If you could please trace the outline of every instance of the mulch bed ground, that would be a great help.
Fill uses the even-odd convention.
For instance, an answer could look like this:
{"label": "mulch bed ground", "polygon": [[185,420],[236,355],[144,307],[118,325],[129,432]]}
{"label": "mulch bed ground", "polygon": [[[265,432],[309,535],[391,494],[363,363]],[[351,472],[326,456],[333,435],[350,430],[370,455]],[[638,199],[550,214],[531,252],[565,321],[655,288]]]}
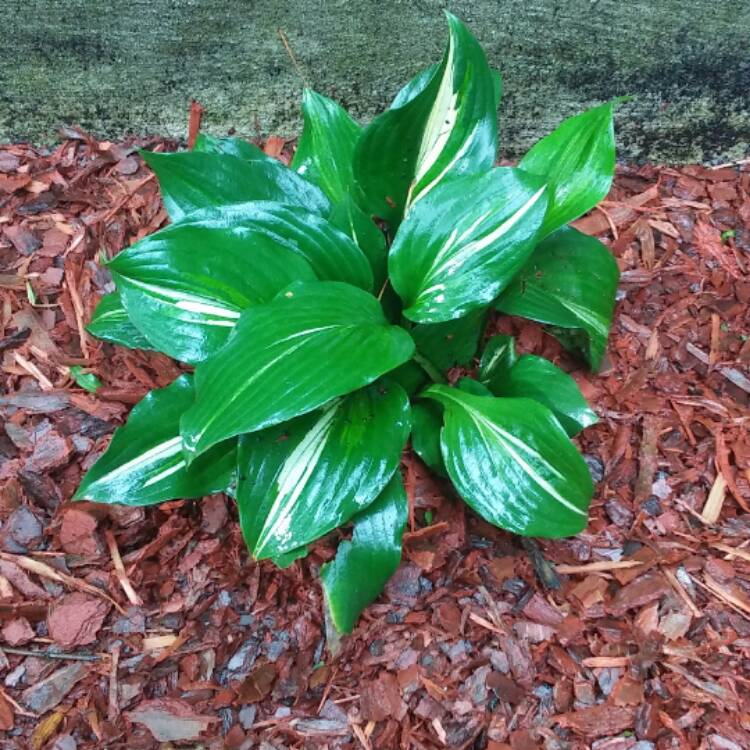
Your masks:
{"label": "mulch bed ground", "polygon": [[[543,353],[571,371],[602,419],[579,440],[598,485],[588,531],[572,539],[525,544],[466,513],[407,451],[403,465],[412,510],[403,564],[381,599],[367,610],[353,635],[336,644],[326,639],[316,570],[334,553],[332,537],[286,571],[248,560],[231,503],[222,496],[143,509],[69,502],[81,475],[105,447],[112,432],[147,390],[168,384],[180,369],[163,355],[111,347],[83,332],[97,299],[111,286],[99,261],[165,223],[156,183],[129,144],[101,143],[71,130],[53,152],[12,145],[0,150],[0,346],[2,361],[0,461],[0,747],[62,750],[186,746],[217,748],[473,748],[643,750],[650,748],[750,749],[750,379],[750,167],[621,168],[609,199],[578,225],[610,245],[623,273],[608,360],[599,376],[586,372],[534,323],[498,318],[487,331],[516,332],[522,350]],[[104,383],[94,396],[77,386],[68,369],[78,364]],[[284,142],[273,138],[265,147],[276,155],[289,156]]]}

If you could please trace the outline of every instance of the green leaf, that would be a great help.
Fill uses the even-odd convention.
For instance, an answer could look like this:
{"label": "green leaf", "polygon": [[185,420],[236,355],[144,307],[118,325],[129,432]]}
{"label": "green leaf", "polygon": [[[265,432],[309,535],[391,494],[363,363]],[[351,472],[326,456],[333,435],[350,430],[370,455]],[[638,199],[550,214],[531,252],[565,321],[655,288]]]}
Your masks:
{"label": "green leaf", "polygon": [[268,202],[253,202],[216,210],[196,212],[137,243],[115,257],[109,264],[132,322],[147,338],[153,347],[185,362],[198,363],[222,347],[244,309],[268,301],[294,281],[336,280],[371,289],[372,277],[366,258],[351,240],[323,219],[300,208]]}
{"label": "green leaf", "polygon": [[534,145],[521,160],[519,167],[543,178],[548,183],[550,199],[541,235],[543,237],[583,215],[607,195],[611,186],[615,165],[615,148],[613,118],[614,102],[610,102],[563,121],[557,129]]}
{"label": "green leaf", "polygon": [[330,204],[322,191],[276,160],[248,160],[223,153],[211,153],[196,151],[163,154],[154,152],[141,151],[143,158],[157,175],[165,208],[171,219],[176,222],[191,212],[207,208],[220,208],[226,205],[264,200],[300,206],[314,213],[328,215]]}
{"label": "green leaf", "polygon": [[441,476],[447,476],[442,456],[440,444],[440,434],[442,426],[442,410],[440,406],[431,400],[419,400],[412,404],[412,421],[411,444],[413,450],[430,469]]}
{"label": "green leaf", "polygon": [[507,371],[517,360],[514,337],[500,334],[492,337],[486,344],[481,357],[478,372],[478,379],[486,384]]}
{"label": "green leaf", "polygon": [[512,279],[532,253],[547,204],[545,187],[537,177],[514,168],[495,168],[481,175],[463,176],[444,182],[416,204],[399,229],[389,254],[389,272],[392,284],[405,303],[404,315],[415,322],[435,323],[462,317],[468,312],[491,302]]}
{"label": "green leaf", "polygon": [[243,535],[248,548],[256,559],[276,557],[313,541],[346,522],[375,499],[398,467],[402,450],[410,431],[410,410],[407,395],[398,385],[379,382],[326,404],[324,408],[271,428],[242,436],[240,440],[239,459],[238,507]]}
{"label": "green leaf", "polygon": [[348,195],[353,182],[352,169],[352,161],[355,145],[362,129],[338,103],[309,89],[303,91],[302,110],[304,126],[291,166],[306,179],[321,188],[333,204],[344,201]]}
{"label": "green leaf", "polygon": [[197,403],[184,415],[181,425],[186,454],[192,458],[218,442],[232,436],[268,427],[313,410],[330,400],[364,386],[409,359],[414,351],[413,341],[404,329],[388,325],[377,299],[358,288],[337,282],[316,282],[292,286],[269,303],[245,310],[227,343],[218,353],[196,367]]}
{"label": "green leaf", "polygon": [[383,491],[376,501],[354,519],[354,530],[352,540],[342,542],[333,561],[322,566],[320,572],[327,607],[336,630],[342,633],[351,633],[363,609],[376,599],[398,567],[401,559],[402,536],[406,523],[408,510],[407,499],[401,478],[397,473]]}
{"label": "green leaf", "polygon": [[87,331],[97,338],[133,349],[152,349],[150,343],[131,322],[123,305],[119,292],[115,292],[103,296],[97,306],[90,322],[86,327]]}
{"label": "green leaf", "polygon": [[276,160],[254,144],[238,137],[215,137],[200,133],[197,137],[193,150],[195,152],[200,152],[230,155],[248,161],[261,161],[272,162]]}
{"label": "green leaf", "polygon": [[599,370],[606,348],[607,338],[612,321],[619,274],[617,265],[609,250],[598,240],[571,228],[563,228],[540,243],[526,265],[498,300],[497,308],[507,314],[525,317],[560,328],[579,330],[582,334],[576,343],[557,335],[568,348],[580,349],[593,370]]}
{"label": "green leaf", "polygon": [[591,410],[572,377],[544,358],[532,355],[522,355],[508,371],[498,373],[487,385],[496,396],[520,397],[531,398],[547,406],[558,419],[568,435],[572,436],[598,421],[597,415]]}
{"label": "green leaf", "polygon": [[353,198],[347,196],[342,202],[334,206],[329,217],[329,221],[353,240],[366,256],[372,271],[375,289],[380,290],[385,282],[387,271],[387,248],[384,234],[371,218],[362,211]]}
{"label": "green leaf", "polygon": [[290,567],[295,561],[306,557],[309,551],[309,547],[306,545],[295,549],[272,558],[272,561],[277,568],[284,569]]}
{"label": "green leaf", "polygon": [[[497,125],[495,110],[495,89],[493,77],[481,47],[468,30],[455,16],[448,13],[449,41],[442,62],[427,82],[420,79],[409,94],[396,98],[401,106],[393,107],[374,119],[364,130],[356,146],[353,165],[355,179],[362,193],[363,208],[396,226],[409,206],[425,196],[448,175],[480,173],[490,168],[496,159]],[[423,83],[427,83],[413,98],[407,99]]]}
{"label": "green leaf", "polygon": [[108,448],[87,473],[74,497],[75,500],[87,499],[105,503],[116,503],[134,506],[155,504],[170,499],[200,497],[211,493],[227,491],[233,483],[236,469],[236,441],[224,441],[196,460],[188,469],[182,451],[179,422],[181,416],[193,403],[194,394],[191,376],[183,375],[166,388],[151,391],[132,410],[126,424],[116,430]]}
{"label": "green leaf", "polygon": [[[396,95],[389,108],[394,109],[404,106],[426,88],[439,68],[439,64],[434,64],[421,71],[405,85],[402,88]],[[495,110],[499,107],[502,94],[502,77],[500,71],[493,69],[489,69],[492,77],[495,100]]]}
{"label": "green leaf", "polygon": [[438,62],[429,66],[415,75],[412,79],[399,90],[388,109],[397,109],[402,107],[407,104],[425,89],[439,70],[441,66]]}
{"label": "green leaf", "polygon": [[486,309],[472,311],[462,318],[441,323],[415,325],[410,331],[419,352],[441,371],[445,371],[457,366],[465,366],[470,364],[477,350],[479,338],[483,330],[486,318]]}
{"label": "green leaf", "polygon": [[441,448],[447,471],[458,492],[471,507],[488,522],[521,535],[554,538],[579,533],[587,524],[587,511],[593,492],[592,481],[587,466],[550,410],[538,402],[523,398],[494,398],[473,395],[454,388],[437,385],[426,390],[424,395],[437,400],[444,405],[444,426],[441,437]]}
{"label": "green leaf", "polygon": [[460,377],[456,383],[456,388],[463,391],[474,395],[492,397],[493,394],[486,385],[474,379],[467,377]]}
{"label": "green leaf", "polygon": [[409,397],[413,396],[429,381],[424,370],[413,360],[409,360],[388,373],[388,380],[396,383],[402,387]]}
{"label": "green leaf", "polygon": [[84,371],[84,368],[78,365],[74,365],[69,368],[71,376],[78,385],[89,392],[95,393],[102,385],[100,379],[93,373]]}

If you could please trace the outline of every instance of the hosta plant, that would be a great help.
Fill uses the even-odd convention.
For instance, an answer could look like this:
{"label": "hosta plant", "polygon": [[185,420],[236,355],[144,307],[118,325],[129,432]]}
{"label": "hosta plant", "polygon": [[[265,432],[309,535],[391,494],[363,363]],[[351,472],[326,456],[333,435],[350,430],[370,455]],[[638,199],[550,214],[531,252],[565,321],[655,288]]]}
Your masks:
{"label": "hosta plant", "polygon": [[[465,25],[448,14],[449,37],[443,60],[418,74],[397,95],[389,109],[362,128],[334,101],[308,90],[303,97],[304,128],[290,168],[241,139],[201,136],[190,152],[142,154],[156,174],[171,224],[120,253],[107,264],[117,290],[100,301],[88,331],[118,345],[160,351],[190,366],[192,372],[143,398],[85,477],[76,498],[139,506],[224,491],[236,499],[242,533],[252,557],[286,565],[305,555],[314,540],[351,523],[351,536],[320,572],[330,622],[347,633],[399,564],[408,504],[398,465],[406,442],[484,520],[517,534],[552,538],[583,530],[593,489],[587,466],[570,438],[597,419],[570,376],[542,357],[516,354],[512,337],[493,336],[477,351],[487,317],[493,310],[538,321],[597,370],[604,354],[618,277],[616,262],[602,243],[568,226],[607,194],[615,166],[612,102],[570,118],[531,148],[516,167],[496,167],[500,78]],[[458,365],[471,375],[449,385],[445,373]]]}

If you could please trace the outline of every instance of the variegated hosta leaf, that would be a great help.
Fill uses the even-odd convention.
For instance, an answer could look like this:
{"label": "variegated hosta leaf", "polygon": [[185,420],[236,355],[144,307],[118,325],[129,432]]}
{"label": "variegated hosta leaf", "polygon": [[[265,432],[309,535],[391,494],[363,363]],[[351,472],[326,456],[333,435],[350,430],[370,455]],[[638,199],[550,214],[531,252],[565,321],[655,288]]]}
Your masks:
{"label": "variegated hosta leaf", "polygon": [[[390,106],[392,110],[403,106],[414,98],[427,87],[439,67],[439,64],[434,64],[421,71],[408,82],[402,88],[394,98]],[[495,109],[499,108],[502,92],[502,77],[499,71],[494,69],[490,69],[492,77],[495,97]]]}
{"label": "variegated hosta leaf", "polygon": [[165,208],[172,221],[178,221],[193,211],[252,201],[274,201],[302,207],[311,212],[326,216],[330,210],[330,203],[321,190],[278,161],[271,159],[259,159],[249,160],[225,153],[216,153],[196,151],[172,153],[161,153],[141,151],[141,155],[157,176]]}
{"label": "variegated hosta leaf", "polygon": [[460,20],[448,12],[449,40],[443,60],[428,81],[422,78],[387,111],[374,119],[364,130],[356,146],[353,166],[355,179],[361,191],[363,209],[386,220],[395,227],[412,204],[424,197],[448,175],[478,173],[489,169],[495,161],[497,134],[495,84],[483,50]]}
{"label": "variegated hosta leaf", "polygon": [[323,219],[298,207],[260,201],[195,213],[139,242],[114,258],[109,265],[131,320],[155,348],[185,362],[196,363],[204,360],[223,345],[244,309],[268,301],[292,282],[325,279],[344,281],[371,290],[372,275],[366,258],[352,240]]}
{"label": "variegated hosta leaf", "polygon": [[126,424],[116,430],[108,448],[87,473],[74,497],[77,500],[87,499],[105,503],[117,503],[127,505],[149,505],[172,499],[198,497],[217,492],[229,491],[234,482],[236,467],[236,440],[225,441],[203,455],[188,468],[183,454],[179,426],[180,417],[193,403],[194,394],[191,376],[183,375],[166,388],[151,391],[132,410]]}
{"label": "variegated hosta leaf", "polygon": [[227,155],[234,156],[247,161],[264,161],[270,162],[277,161],[251,142],[235,137],[215,137],[200,133],[196,139],[193,151]]}
{"label": "variegated hosta leaf", "polygon": [[487,384],[495,377],[501,375],[511,367],[517,360],[514,336],[500,334],[491,337],[484,347],[480,361],[477,376],[480,382]]}
{"label": "variegated hosta leaf", "polygon": [[369,261],[373,276],[374,288],[376,292],[382,288],[387,276],[387,248],[384,234],[371,218],[362,211],[356,202],[351,196],[347,196],[342,202],[334,206],[328,220],[335,226],[349,236],[362,251]]}
{"label": "variegated hosta leaf", "polygon": [[441,323],[416,325],[410,331],[419,352],[442,372],[458,366],[466,366],[470,364],[477,350],[479,339],[486,321],[486,308],[480,308],[469,313],[464,317]]}
{"label": "variegated hosta leaf", "polygon": [[583,429],[596,423],[598,418],[588,405],[574,379],[547,359],[533,355],[523,355],[511,366],[503,370],[499,368],[486,384],[496,396],[532,398],[549,408],[570,436],[576,435]]}
{"label": "variegated hosta leaf", "polygon": [[322,566],[320,572],[327,608],[335,629],[341,633],[351,633],[363,609],[378,597],[400,563],[402,550],[402,538],[408,514],[407,496],[400,476],[397,472],[380,495],[369,507],[354,518],[354,529],[351,541],[344,541],[339,546],[334,560]]}
{"label": "variegated hosta leaf", "polygon": [[372,268],[376,291],[380,289],[385,280],[387,255],[385,237],[369,216],[362,211],[352,195],[353,186],[352,162],[355,146],[362,129],[346,112],[343,108],[331,99],[306,89],[303,95],[303,106],[304,129],[291,165],[301,175],[321,188],[334,205],[329,217],[331,223],[352,238],[368,259]]}
{"label": "variegated hosta leaf", "polygon": [[352,185],[352,159],[355,145],[362,129],[338,103],[309,89],[303,92],[302,110],[304,125],[292,162],[292,168],[309,181],[321,188],[334,205],[346,199]]}
{"label": "variegated hosta leaf", "polygon": [[492,524],[521,535],[553,538],[572,535],[582,530],[587,522],[587,511],[593,492],[592,481],[586,464],[551,411],[536,401],[524,398],[496,398],[471,394],[459,389],[436,385],[424,392],[425,396],[439,401],[444,407],[444,425],[441,436],[441,448],[447,472],[460,495],[479,515]]}
{"label": "variegated hosta leaf", "polygon": [[90,322],[86,327],[87,331],[97,338],[133,349],[149,349],[153,347],[150,343],[132,323],[123,305],[119,291],[103,296],[97,306]]}
{"label": "variegated hosta leaf", "polygon": [[244,311],[231,337],[222,349],[195,369],[197,402],[183,417],[181,425],[185,449],[190,458],[229,437],[265,428],[316,409],[332,399],[365,386],[409,359],[414,351],[413,341],[404,329],[389,325],[376,298],[358,288],[337,282],[314,282],[294,285],[270,302]]}
{"label": "variegated hosta leaf", "polygon": [[240,439],[239,462],[238,505],[242,530],[248,548],[256,559],[276,557],[311,542],[344,523],[374,500],[397,468],[410,428],[409,402],[405,392],[398,385],[379,382],[331,402],[322,409],[269,429],[245,435]]}
{"label": "variegated hosta leaf", "polygon": [[521,316],[553,326],[551,331],[566,348],[581,352],[593,370],[598,370],[603,359],[613,315],[619,275],[618,266],[608,248],[595,238],[585,235],[574,229],[567,227],[557,231],[539,244],[525,266],[498,300],[497,308],[506,314]]}
{"label": "variegated hosta leaf", "polygon": [[615,147],[613,121],[614,102],[610,102],[565,120],[557,129],[534,145],[521,160],[519,167],[542,177],[549,184],[549,203],[542,229],[541,238],[546,236],[584,214],[606,196],[611,186],[615,165]]}
{"label": "variegated hosta leaf", "polygon": [[389,254],[389,273],[393,286],[404,302],[404,315],[415,322],[436,323],[462,317],[468,312],[491,302],[513,278],[533,251],[547,204],[545,187],[539,178],[514,168],[497,168],[483,174],[459,177],[446,181],[423,198],[411,210],[399,229]]}

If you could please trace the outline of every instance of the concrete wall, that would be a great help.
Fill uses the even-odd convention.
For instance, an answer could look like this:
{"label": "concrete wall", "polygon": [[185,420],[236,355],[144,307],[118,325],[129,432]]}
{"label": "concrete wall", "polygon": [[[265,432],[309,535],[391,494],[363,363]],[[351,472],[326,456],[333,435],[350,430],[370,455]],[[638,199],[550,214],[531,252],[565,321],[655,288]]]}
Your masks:
{"label": "concrete wall", "polygon": [[[466,20],[484,45],[493,64],[503,70],[505,91],[501,115],[501,139],[505,155],[516,156],[565,116],[614,95],[634,94],[635,100],[622,106],[617,119],[621,158],[643,160],[720,161],[747,156],[750,131],[750,3],[746,0],[395,0],[57,0],[6,0],[0,37],[0,140],[54,141],[60,124],[75,123],[99,136],[116,137],[130,132],[185,137],[189,97],[195,97],[206,106],[205,127],[211,133],[225,133],[232,127],[242,134],[295,134],[299,131],[298,100],[304,79],[317,90],[341,100],[359,119],[366,120],[382,108],[402,83],[423,66],[440,58],[445,39],[444,7]],[[294,67],[278,32],[285,36],[302,73]]]}

